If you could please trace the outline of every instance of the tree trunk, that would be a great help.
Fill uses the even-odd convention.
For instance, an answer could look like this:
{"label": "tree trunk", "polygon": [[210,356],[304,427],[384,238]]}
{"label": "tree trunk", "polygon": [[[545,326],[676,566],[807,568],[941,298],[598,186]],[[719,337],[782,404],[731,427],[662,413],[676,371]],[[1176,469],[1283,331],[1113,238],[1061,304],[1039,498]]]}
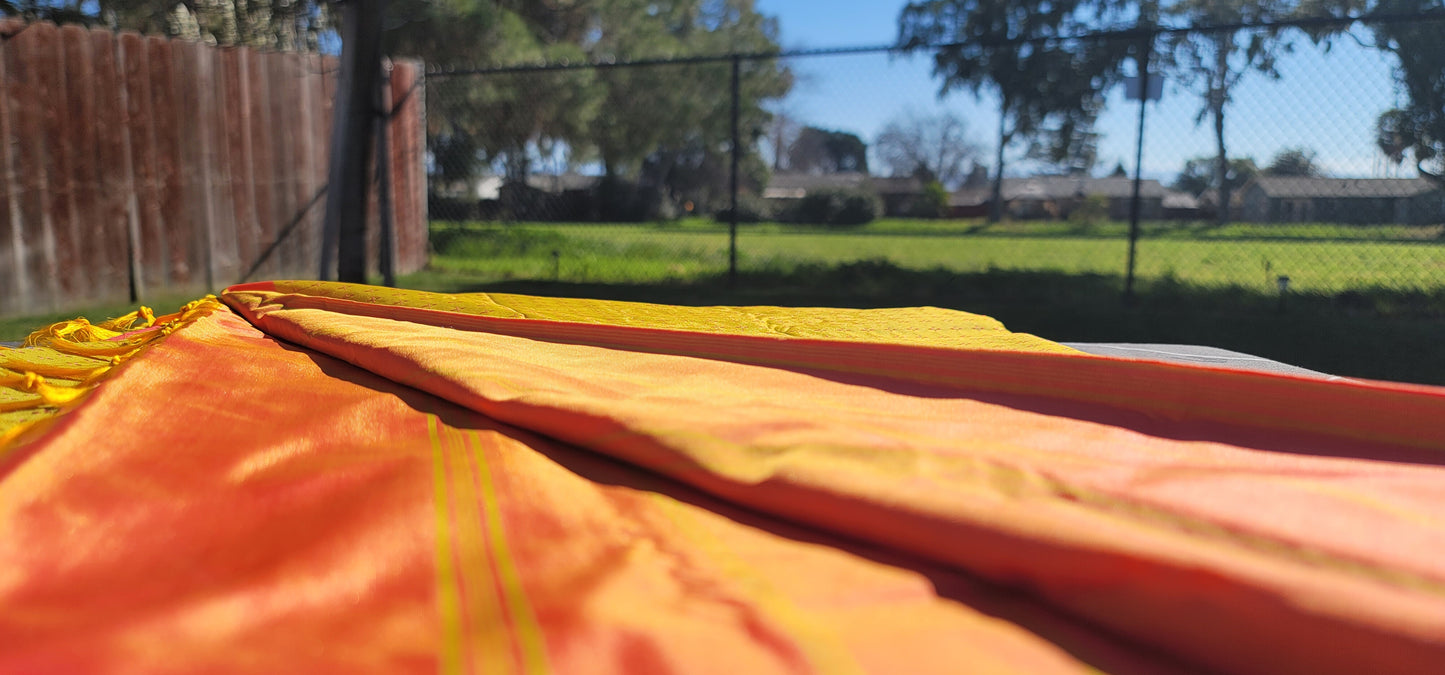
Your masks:
{"label": "tree trunk", "polygon": [[1009,139],[1009,135],[1006,130],[1008,102],[1005,98],[1001,104],[1000,113],[998,147],[996,157],[996,170],[993,182],[988,220],[989,223],[997,223],[1002,219],[1004,211],[1002,188],[1005,148]]}
{"label": "tree trunk", "polygon": [[1214,123],[1216,146],[1215,180],[1217,187],[1218,204],[1216,222],[1220,227],[1229,223],[1230,217],[1230,187],[1228,181],[1229,170],[1224,135],[1224,109],[1227,98],[1228,58],[1233,46],[1233,34],[1220,34],[1216,43],[1216,57],[1215,72],[1211,74],[1210,105]]}

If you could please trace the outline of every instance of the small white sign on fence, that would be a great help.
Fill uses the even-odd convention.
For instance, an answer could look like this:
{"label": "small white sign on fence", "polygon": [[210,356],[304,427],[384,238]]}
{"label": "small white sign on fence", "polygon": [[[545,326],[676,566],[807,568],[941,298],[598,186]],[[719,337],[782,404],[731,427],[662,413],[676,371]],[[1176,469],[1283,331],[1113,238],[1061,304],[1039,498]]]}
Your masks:
{"label": "small white sign on fence", "polygon": [[[1148,81],[1148,95],[1147,100],[1154,101],[1160,100],[1162,96],[1163,76],[1151,76]],[[1129,100],[1140,100],[1140,78],[1137,76],[1129,76],[1125,78],[1125,86],[1126,98]]]}

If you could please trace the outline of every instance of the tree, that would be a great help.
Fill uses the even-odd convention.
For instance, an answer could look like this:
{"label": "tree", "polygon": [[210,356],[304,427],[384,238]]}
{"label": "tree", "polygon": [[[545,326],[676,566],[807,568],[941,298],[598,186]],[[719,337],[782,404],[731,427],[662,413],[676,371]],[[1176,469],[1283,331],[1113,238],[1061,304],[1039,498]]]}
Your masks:
{"label": "tree", "polygon": [[[1441,39],[1440,22],[1380,23],[1374,29],[1376,46],[1395,55],[1398,60],[1396,75],[1398,84],[1408,101],[1405,106],[1383,112],[1376,122],[1376,143],[1387,157],[1399,165],[1412,156],[1420,174],[1445,187],[1445,45]],[[1373,9],[1374,13],[1401,13],[1445,10],[1443,0],[1383,0]]]}
{"label": "tree", "polygon": [[773,112],[767,126],[766,133],[769,150],[772,157],[772,170],[776,172],[787,168],[788,156],[788,150],[797,139],[801,131],[801,127],[791,114],[786,111],[778,110]]}
{"label": "tree", "polygon": [[[670,198],[692,201],[704,209],[719,206],[728,191],[731,143],[731,64],[725,63],[609,69],[599,73],[599,83],[605,94],[587,139],[610,178],[643,182],[668,191]],[[765,52],[780,51],[777,21],[756,12],[751,0],[674,0],[670,3],[639,0],[605,0],[597,3],[598,19],[590,52],[600,55],[624,55],[631,58],[659,57],[690,53]],[[739,62],[740,80],[741,180],[745,186],[760,186],[766,179],[767,165],[756,155],[771,118],[766,105],[785,96],[792,85],[792,73],[777,60],[750,59]]]}
{"label": "tree", "polygon": [[1110,177],[1119,178],[1128,177],[1128,173],[1122,162],[1118,162],[1109,175]]}
{"label": "tree", "polygon": [[[1196,157],[1186,161],[1184,166],[1173,185],[1173,189],[1193,195],[1200,195],[1210,190],[1217,190],[1218,185],[1214,182],[1219,179],[1215,157]],[[1259,173],[1255,162],[1251,157],[1229,159],[1224,177],[1227,184],[1227,193],[1235,190]]]}
{"label": "tree", "polygon": [[963,119],[953,114],[945,112],[930,116],[919,115],[911,110],[889,120],[875,142],[875,150],[879,160],[892,176],[919,176],[927,180],[936,180],[947,188],[956,188],[967,175],[968,168],[978,168],[974,161],[979,152],[977,146],[968,140],[967,127]]}
{"label": "tree", "polygon": [[[532,157],[542,154],[541,148],[565,144],[585,134],[596,115],[600,97],[594,72],[575,70],[544,73],[508,73],[436,80],[428,83],[428,132],[434,149],[441,138],[447,141],[448,158],[462,165],[443,168],[451,179],[469,179],[474,169],[489,165],[499,166],[509,182],[521,182],[531,170]],[[583,32],[574,27],[587,16],[582,7],[567,4],[535,18],[493,0],[393,0],[383,45],[386,53],[412,55],[436,64],[473,64],[584,60]],[[456,151],[469,147],[476,151],[476,162],[457,156]]]}
{"label": "tree", "polygon": [[909,3],[900,14],[898,42],[907,50],[934,48],[934,74],[943,79],[939,96],[962,87],[977,96],[989,89],[999,96],[1000,118],[990,221],[1002,217],[1002,182],[1006,149],[1015,139],[1052,134],[1056,140],[1038,147],[1069,148],[1077,143],[1072,134],[1090,131],[1092,121],[1103,106],[1103,94],[1118,77],[1118,64],[1137,46],[1121,41],[1077,41],[1066,37],[1107,27],[1110,20],[1118,18],[1121,4],[1102,0],[923,0]]}
{"label": "tree", "polygon": [[130,30],[195,40],[206,40],[222,45],[239,45],[286,50],[316,51],[324,34],[333,30],[334,22],[326,3],[313,0],[238,2],[234,1],[148,0],[0,0],[0,15],[17,16],[27,19],[105,27],[114,30]]}
{"label": "tree", "polygon": [[793,171],[808,173],[832,173],[853,172],[868,173],[867,146],[857,135],[847,132],[827,130],[809,126],[803,128],[788,150],[788,168]]}
{"label": "tree", "polygon": [[986,167],[975,162],[968,171],[962,183],[961,187],[968,188],[979,188],[988,184],[989,180],[989,175]]}
{"label": "tree", "polygon": [[[704,207],[726,192],[730,166],[731,119],[729,101],[731,67],[724,63],[506,73],[434,80],[428,84],[428,131],[433,139],[464,137],[476,147],[482,163],[500,167],[512,183],[526,178],[534,159],[554,149],[575,162],[597,162],[603,167],[609,188],[642,185],[649,191],[666,191],[669,199],[693,201]],[[660,58],[698,53],[778,51],[777,22],[754,11],[752,0],[603,0],[559,2],[526,2],[519,0],[393,0],[399,3],[389,37],[390,52],[420,56],[435,65],[508,64],[567,61],[576,62]],[[791,86],[791,72],[774,60],[741,61],[741,119],[744,184],[765,182],[767,167],[752,158],[771,118],[764,105],[781,98]]]}
{"label": "tree", "polygon": [[1286,176],[1315,177],[1322,176],[1323,172],[1317,164],[1315,151],[1301,147],[1285,149],[1276,154],[1269,165],[1261,172],[1265,175],[1274,176]]}
{"label": "tree", "polygon": [[1025,157],[1048,164],[1065,175],[1088,175],[1097,161],[1099,134],[1092,129],[1098,112],[1091,112],[1077,117],[1064,119],[1058,128],[1048,129],[1030,138]]}
{"label": "tree", "polygon": [[[1217,192],[1217,203],[1225,205],[1229,204],[1233,181],[1226,179],[1230,169],[1225,140],[1225,115],[1232,89],[1250,72],[1259,72],[1274,78],[1280,77],[1275,65],[1279,55],[1291,51],[1292,44],[1276,30],[1254,31],[1242,37],[1237,29],[1220,29],[1168,34],[1163,41],[1165,64],[1182,83],[1195,89],[1204,100],[1196,119],[1196,125],[1208,117],[1213,121],[1216,148],[1213,185]],[[1293,0],[1178,0],[1166,8],[1165,14],[1186,21],[1188,25],[1204,29],[1213,26],[1286,19],[1294,12]],[[1228,208],[1219,208],[1216,218],[1221,225],[1228,221]]]}
{"label": "tree", "polygon": [[[1420,175],[1445,186],[1445,44],[1441,40],[1439,13],[1445,10],[1445,0],[1300,0],[1300,13],[1308,15],[1326,15],[1340,17],[1363,16],[1362,22],[1368,29],[1368,37],[1353,29],[1353,23],[1343,23],[1306,30],[1314,42],[1329,51],[1335,39],[1346,36],[1363,45],[1391,53],[1397,60],[1395,75],[1399,91],[1407,100],[1405,106],[1386,110],[1375,120],[1376,145],[1386,157],[1397,164],[1412,158]],[[1434,13],[1437,19],[1401,22],[1397,21],[1370,23],[1372,16],[1404,15]]]}

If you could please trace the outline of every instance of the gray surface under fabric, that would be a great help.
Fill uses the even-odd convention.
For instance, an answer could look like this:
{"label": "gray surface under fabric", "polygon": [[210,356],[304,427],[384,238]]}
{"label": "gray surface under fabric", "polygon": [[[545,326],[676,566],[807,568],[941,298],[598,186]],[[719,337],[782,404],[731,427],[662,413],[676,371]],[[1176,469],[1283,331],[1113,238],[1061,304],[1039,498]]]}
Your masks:
{"label": "gray surface under fabric", "polygon": [[1348,379],[1248,354],[1208,346],[1168,344],[1105,343],[1062,343],[1068,346],[1090,354],[1125,358],[1144,359],[1280,373],[1333,380]]}

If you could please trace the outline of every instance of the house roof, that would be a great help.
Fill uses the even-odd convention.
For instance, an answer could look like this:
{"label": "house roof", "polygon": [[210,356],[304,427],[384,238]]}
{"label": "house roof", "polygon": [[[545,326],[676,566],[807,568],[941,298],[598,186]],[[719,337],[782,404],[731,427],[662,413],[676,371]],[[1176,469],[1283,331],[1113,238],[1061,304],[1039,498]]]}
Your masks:
{"label": "house roof", "polygon": [[897,177],[872,177],[869,181],[874,190],[881,195],[890,194],[920,194],[923,189],[923,182],[917,178],[909,176],[899,176]]}
{"label": "house roof", "polygon": [[1241,192],[1249,190],[1251,186],[1261,189],[1270,198],[1369,198],[1412,197],[1440,189],[1427,179],[1421,178],[1397,179],[1362,178],[1328,178],[1273,176],[1257,176],[1244,186]]}
{"label": "house roof", "polygon": [[[1081,196],[1102,195],[1109,198],[1130,198],[1133,193],[1133,179],[1125,177],[1106,177],[1102,178],[1059,176],[1040,176],[1025,178],[1005,178],[1002,185],[1003,199],[1007,201],[1026,199],[1046,200],[1075,198]],[[957,190],[950,198],[950,205],[969,206],[987,203],[991,197],[991,185]],[[1140,192],[1142,198],[1164,198],[1168,192],[1157,180],[1142,180]]]}

